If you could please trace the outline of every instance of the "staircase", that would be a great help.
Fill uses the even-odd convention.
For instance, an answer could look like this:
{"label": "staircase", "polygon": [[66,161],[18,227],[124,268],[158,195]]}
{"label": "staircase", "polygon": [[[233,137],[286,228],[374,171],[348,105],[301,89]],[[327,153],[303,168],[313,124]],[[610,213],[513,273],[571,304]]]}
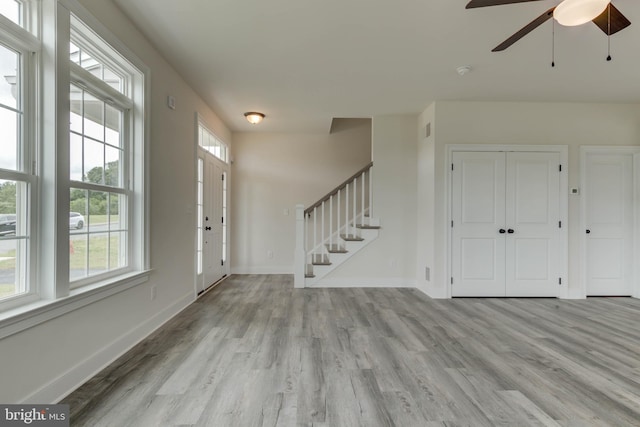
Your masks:
{"label": "staircase", "polygon": [[372,199],[372,163],[370,163],[319,200],[307,208],[302,205],[296,205],[295,287],[321,286],[323,278],[378,237],[380,226],[379,220],[373,218]]}

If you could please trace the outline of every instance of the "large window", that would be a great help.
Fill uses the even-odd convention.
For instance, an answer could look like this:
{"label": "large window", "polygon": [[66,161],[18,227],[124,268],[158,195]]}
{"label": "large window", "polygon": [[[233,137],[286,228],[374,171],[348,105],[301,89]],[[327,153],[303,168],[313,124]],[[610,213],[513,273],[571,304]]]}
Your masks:
{"label": "large window", "polygon": [[[0,337],[7,311],[23,308],[27,313],[31,302],[54,304],[58,299],[92,291],[91,295],[101,296],[98,290],[130,286],[145,279],[148,266],[148,257],[145,218],[145,78],[144,65],[111,35],[107,34],[108,41],[97,31],[106,32],[93,18],[80,11],[82,18],[64,8],[54,8],[54,2],[0,0]],[[43,28],[43,39],[35,32],[33,28]],[[41,19],[43,26],[33,25]],[[75,2],[69,1],[71,11]]]}
{"label": "large window", "polygon": [[36,288],[31,282],[31,231],[30,222],[34,213],[32,196],[36,182],[32,164],[36,141],[36,131],[38,127],[35,118],[36,100],[34,90],[36,75],[37,58],[39,47],[38,40],[22,27],[24,11],[22,2],[2,0],[0,4],[0,74],[0,250],[0,302],[28,297],[36,292]]}
{"label": "large window", "polygon": [[92,283],[100,278],[113,276],[130,269],[132,263],[130,245],[132,237],[130,209],[135,203],[132,170],[136,162],[135,137],[129,126],[137,120],[134,113],[135,100],[132,95],[135,91],[134,85],[139,73],[111,47],[97,40],[91,31],[76,18],[72,18],[71,39],[69,46],[71,78],[70,91],[69,150],[70,154],[69,223],[70,234],[69,263],[69,276],[71,289]]}

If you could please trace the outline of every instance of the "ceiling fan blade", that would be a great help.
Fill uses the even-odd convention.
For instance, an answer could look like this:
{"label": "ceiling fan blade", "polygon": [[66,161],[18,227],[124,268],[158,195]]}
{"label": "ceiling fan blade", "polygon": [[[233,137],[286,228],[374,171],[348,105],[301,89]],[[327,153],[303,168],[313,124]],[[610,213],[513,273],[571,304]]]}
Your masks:
{"label": "ceiling fan blade", "polygon": [[502,51],[506,49],[522,38],[536,28],[545,22],[553,17],[554,6],[548,10],[538,17],[493,49],[492,48],[492,52]]}
{"label": "ceiling fan blade", "polygon": [[[606,34],[610,35],[614,34],[632,24],[613,4],[609,4],[608,8],[601,14],[592,21],[594,23]],[[610,31],[609,28],[609,10],[610,12]]]}
{"label": "ceiling fan blade", "polygon": [[467,9],[475,8],[492,6],[510,4],[527,2],[536,1],[541,1],[539,0],[472,0],[464,7]]}

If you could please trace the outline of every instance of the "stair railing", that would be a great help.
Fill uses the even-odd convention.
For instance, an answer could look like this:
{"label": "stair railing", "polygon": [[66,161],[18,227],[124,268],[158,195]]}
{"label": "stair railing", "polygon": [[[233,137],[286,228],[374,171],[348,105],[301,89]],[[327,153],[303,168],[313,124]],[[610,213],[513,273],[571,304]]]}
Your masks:
{"label": "stair railing", "polygon": [[373,162],[371,162],[314,203],[305,209],[303,205],[296,205],[296,241],[294,277],[295,287],[304,287],[305,276],[309,275],[313,264],[328,264],[330,252],[339,252],[344,250],[344,240],[357,239],[357,227],[370,225],[370,219],[373,215],[372,170]]}

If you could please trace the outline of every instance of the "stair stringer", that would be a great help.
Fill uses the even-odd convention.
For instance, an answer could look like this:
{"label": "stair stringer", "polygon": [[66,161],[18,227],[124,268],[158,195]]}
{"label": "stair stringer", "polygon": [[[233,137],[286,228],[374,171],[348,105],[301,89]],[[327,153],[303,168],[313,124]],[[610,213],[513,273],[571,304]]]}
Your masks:
{"label": "stair stringer", "polygon": [[343,241],[344,246],[347,251],[346,253],[332,253],[328,254],[330,265],[313,265],[313,271],[314,277],[309,277],[305,278],[305,287],[312,287],[317,284],[332,271],[346,262],[350,258],[379,237],[379,229],[364,229],[358,229],[358,235],[365,240],[359,241]]}

